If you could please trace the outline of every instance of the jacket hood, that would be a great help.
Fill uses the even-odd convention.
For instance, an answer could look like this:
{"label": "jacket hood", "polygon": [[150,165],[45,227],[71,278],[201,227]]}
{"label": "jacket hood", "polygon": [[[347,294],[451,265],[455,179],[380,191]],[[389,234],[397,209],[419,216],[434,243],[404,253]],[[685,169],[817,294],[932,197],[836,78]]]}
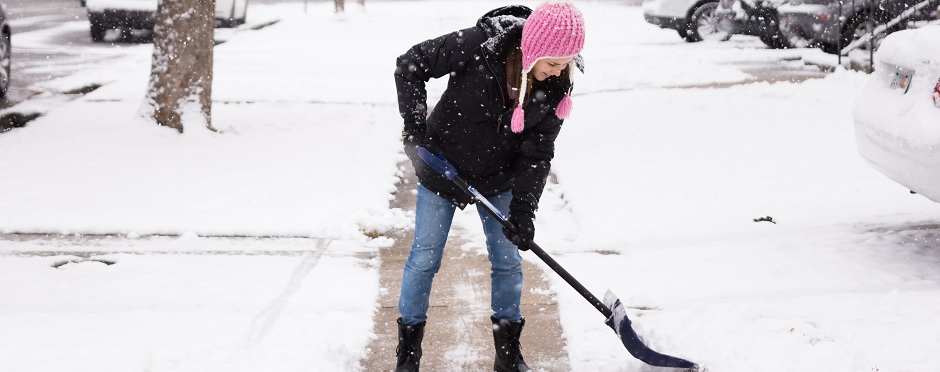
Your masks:
{"label": "jacket hood", "polygon": [[509,43],[518,43],[521,39],[523,27],[525,23],[526,18],[532,13],[532,9],[521,5],[511,5],[492,10],[483,15],[477,22],[477,27],[482,30],[487,39],[482,45],[488,54],[501,56],[509,50]]}
{"label": "jacket hood", "polygon": [[478,20],[477,25],[485,32],[488,37],[493,37],[506,32],[518,32],[521,38],[521,33],[525,20],[532,12],[531,8],[521,5],[511,5],[491,10],[486,13]]}

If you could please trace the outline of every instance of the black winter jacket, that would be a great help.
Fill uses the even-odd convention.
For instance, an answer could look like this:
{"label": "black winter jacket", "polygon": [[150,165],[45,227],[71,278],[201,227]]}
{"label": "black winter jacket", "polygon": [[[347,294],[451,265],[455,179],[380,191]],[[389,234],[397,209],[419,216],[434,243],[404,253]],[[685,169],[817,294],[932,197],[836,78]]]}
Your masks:
{"label": "black winter jacket", "polygon": [[[566,79],[551,77],[541,82],[535,81],[530,94],[530,102],[525,107],[525,129],[520,133],[513,133],[510,128],[512,109],[506,88],[506,57],[511,48],[518,48],[524,22],[532,10],[524,6],[507,6],[486,13],[475,26],[419,43],[398,58],[395,74],[400,110],[407,133],[418,133],[437,151],[456,167],[459,174],[485,196],[491,196],[511,189],[513,194],[511,209],[526,208],[528,212],[534,212],[546,182],[554,152],[554,143],[563,123],[553,112],[571,85]],[[406,145],[406,151],[416,166],[417,175],[422,185],[463,208],[473,201],[453,184],[415,157],[414,150]],[[447,88],[429,116],[427,110],[426,81],[449,75]]]}

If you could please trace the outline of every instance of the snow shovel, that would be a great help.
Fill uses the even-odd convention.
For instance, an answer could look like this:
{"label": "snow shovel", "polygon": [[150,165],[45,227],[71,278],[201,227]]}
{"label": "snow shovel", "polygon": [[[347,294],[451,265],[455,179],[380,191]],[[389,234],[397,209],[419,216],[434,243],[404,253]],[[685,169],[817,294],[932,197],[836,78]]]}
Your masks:
{"label": "snow shovel", "polygon": [[[529,241],[524,244],[580,294],[606,318],[606,323],[619,337],[630,354],[641,361],[653,366],[662,367],[677,368],[694,372],[698,371],[698,365],[687,360],[659,353],[645,345],[633,329],[624,307],[619,298],[608,290],[602,303],[558,263],[533,241]],[[493,216],[505,227],[511,231],[515,232],[516,228],[508,219],[474,188],[468,184],[458,175],[456,170],[442,155],[433,153],[420,146],[418,152],[419,157],[433,169],[455,184],[472,198],[481,203],[487,212]]]}

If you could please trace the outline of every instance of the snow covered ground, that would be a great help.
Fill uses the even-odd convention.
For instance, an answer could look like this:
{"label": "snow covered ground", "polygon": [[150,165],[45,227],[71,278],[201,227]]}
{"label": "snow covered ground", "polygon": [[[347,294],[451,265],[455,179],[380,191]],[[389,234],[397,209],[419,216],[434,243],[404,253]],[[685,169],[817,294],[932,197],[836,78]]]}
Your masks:
{"label": "snow covered ground", "polygon": [[[398,175],[400,124],[392,75],[394,58],[416,42],[474,24],[476,17],[504,2],[418,1],[351,5],[344,16],[333,16],[330,4],[313,3],[305,15],[302,3],[251,6],[248,23],[277,18],[281,22],[259,30],[241,29],[216,48],[213,120],[221,135],[194,129],[181,136],[137,119],[149,71],[150,45],[126,45],[111,66],[50,84],[65,90],[98,82],[105,86],[77,100],[39,107],[47,115],[0,137],[0,233],[64,233],[71,239],[25,235],[0,241],[0,355],[4,366],[18,371],[160,371],[355,370],[373,331],[371,318],[379,291],[377,255],[388,239],[366,237],[411,223],[407,213],[387,207]],[[926,371],[940,363],[940,228],[940,206],[908,191],[868,167],[855,151],[851,108],[869,75],[840,70],[823,79],[796,83],[759,83],[717,88],[682,88],[742,82],[750,77],[741,66],[826,56],[815,50],[765,50],[756,38],[736,37],[730,42],[689,44],[643,21],[640,9],[615,2],[580,2],[587,21],[586,74],[577,76],[575,108],[556,145],[555,182],[546,191],[539,214],[537,241],[598,296],[609,287],[628,305],[637,331],[654,349],[693,360],[713,371]],[[559,279],[554,284],[574,371],[634,371],[647,369],[628,355],[599,314]],[[78,21],[42,35],[24,35],[15,42],[43,44],[58,32],[84,32],[88,25]],[[472,234],[480,234],[474,210],[456,219]],[[436,82],[428,96],[438,97],[444,82]],[[769,215],[776,223],[753,221]]]}

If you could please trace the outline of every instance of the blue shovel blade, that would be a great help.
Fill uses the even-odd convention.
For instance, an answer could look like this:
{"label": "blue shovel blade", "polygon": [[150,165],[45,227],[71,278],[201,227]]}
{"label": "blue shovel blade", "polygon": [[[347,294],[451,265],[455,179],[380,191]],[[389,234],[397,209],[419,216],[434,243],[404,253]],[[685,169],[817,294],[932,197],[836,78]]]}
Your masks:
{"label": "blue shovel blade", "polygon": [[662,354],[651,349],[644,344],[632,327],[631,322],[626,313],[624,306],[618,297],[608,290],[605,295],[603,301],[605,305],[609,307],[612,313],[610,317],[606,320],[606,324],[611,327],[621,340],[626,349],[636,358],[650,365],[662,367],[677,368],[689,371],[698,371],[698,366],[694,363],[683,359]]}

